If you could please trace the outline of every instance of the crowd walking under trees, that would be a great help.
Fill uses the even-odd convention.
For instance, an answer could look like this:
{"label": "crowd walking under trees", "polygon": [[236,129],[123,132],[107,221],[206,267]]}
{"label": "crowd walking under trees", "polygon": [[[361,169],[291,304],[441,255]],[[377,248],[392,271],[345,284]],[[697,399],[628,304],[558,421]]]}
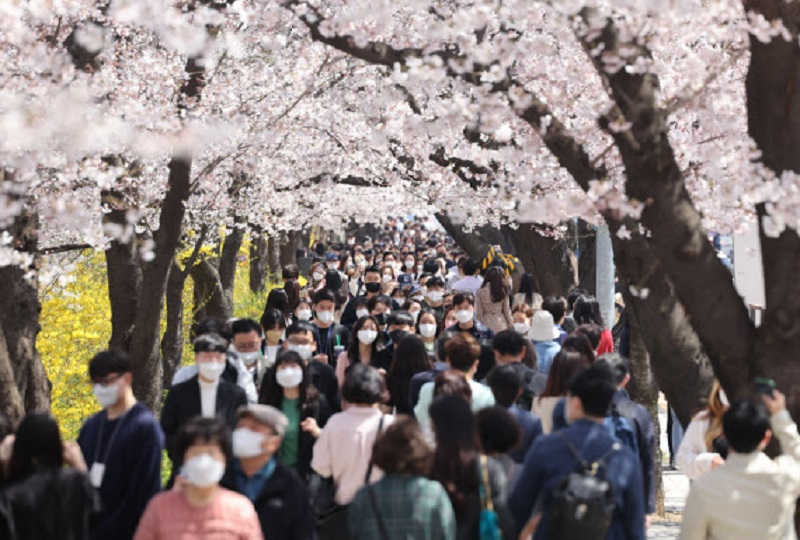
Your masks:
{"label": "crowd walking under trees", "polygon": [[[242,0],[224,2],[155,0],[5,2],[0,9],[0,478],[0,539],[215,538],[644,539],[659,506],[657,390],[669,400],[671,461],[693,480],[680,538],[795,538],[795,505],[800,492],[796,351],[800,330],[800,254],[798,181],[800,10],[785,0],[503,2]],[[78,380],[49,370],[39,353],[41,282],[66,299],[73,253],[102,252],[109,311],[107,346],[75,359],[99,409],[86,413],[73,441],[49,413],[51,393]],[[746,254],[763,269],[765,306],[745,305],[714,231],[737,234],[757,227],[760,249]],[[249,247],[250,288],[265,294],[258,314],[239,312],[234,296],[239,254]],[[614,258],[617,284],[594,282]],[[193,287],[191,311],[183,298],[187,283]]]}

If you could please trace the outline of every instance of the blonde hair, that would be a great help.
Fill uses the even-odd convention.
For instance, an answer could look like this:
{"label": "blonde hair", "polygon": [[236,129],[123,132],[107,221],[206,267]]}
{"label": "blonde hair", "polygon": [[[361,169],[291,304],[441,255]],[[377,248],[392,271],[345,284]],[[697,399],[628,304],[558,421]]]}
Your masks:
{"label": "blonde hair", "polygon": [[722,418],[728,407],[723,404],[720,395],[722,388],[718,380],[715,379],[709,396],[706,414],[709,421],[709,425],[705,435],[705,443],[708,451],[713,451],[713,441],[723,434]]}

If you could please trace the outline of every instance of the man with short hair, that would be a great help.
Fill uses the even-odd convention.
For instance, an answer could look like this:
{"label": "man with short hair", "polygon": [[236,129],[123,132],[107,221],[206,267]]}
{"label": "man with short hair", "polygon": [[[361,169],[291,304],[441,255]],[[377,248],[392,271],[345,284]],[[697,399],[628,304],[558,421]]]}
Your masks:
{"label": "man with short hair", "polygon": [[445,346],[447,342],[458,334],[445,330],[439,336],[436,342],[436,360],[431,369],[415,374],[410,380],[408,392],[409,396],[408,400],[409,406],[413,411],[419,400],[420,390],[426,383],[433,382],[440,373],[449,369],[449,365],[446,360]]}
{"label": "man with short hair", "polygon": [[256,387],[260,387],[263,376],[266,370],[266,360],[262,354],[262,348],[263,338],[261,325],[253,319],[242,318],[234,320],[231,324],[231,347],[241,361],[244,366],[252,376]]}
{"label": "man with short hair", "polygon": [[85,421],[80,431],[77,441],[89,471],[90,481],[98,491],[102,508],[90,523],[90,538],[99,540],[108,538],[131,539],[149,500],[161,490],[161,461],[164,444],[164,433],[150,410],[135,399],[132,389],[132,368],[130,360],[123,351],[101,351],[90,360],[88,369],[95,396],[103,409]]}
{"label": "man with short hair", "polygon": [[[684,511],[680,540],[708,540],[713,539],[736,540],[752,539],[769,540],[787,540],[796,538],[794,523],[796,501],[800,495],[800,439],[796,425],[786,409],[786,397],[776,390],[772,396],[762,396],[763,403],[748,401],[734,401],[723,417],[723,431],[729,446],[729,453],[724,466],[718,467],[693,482]],[[770,459],[764,452],[773,435],[778,439],[783,455]]]}
{"label": "man with short hair", "polygon": [[[495,405],[495,399],[490,389],[484,385],[474,380],[474,376],[478,368],[478,362],[481,351],[478,342],[470,334],[462,333],[447,341],[445,348],[446,362],[451,369],[461,372],[467,380],[472,392],[471,410],[475,411]],[[421,387],[418,404],[414,407],[414,415],[423,427],[428,428],[430,424],[428,410],[433,400],[434,382],[429,382]]]}
{"label": "man with short hair", "polygon": [[[174,439],[180,429],[188,420],[197,416],[210,417],[218,417],[231,428],[236,424],[236,410],[248,402],[244,390],[221,377],[226,363],[227,341],[215,334],[203,334],[196,339],[193,344],[197,369],[197,374],[188,380],[173,386],[167,393],[161,417],[161,426],[166,437],[166,446],[169,457],[175,464]],[[173,469],[171,481],[179,472]]]}
{"label": "man with short hair", "polygon": [[336,298],[333,292],[327,289],[321,289],[313,295],[312,304],[314,315],[313,323],[315,328],[316,352],[315,360],[328,364],[334,367],[339,354],[347,348],[350,337],[350,332],[345,326],[334,322],[334,312],[336,308]]}
{"label": "man with short hair", "polygon": [[[381,294],[383,282],[381,266],[374,265],[366,268],[363,277],[363,283],[365,294],[361,295],[360,289],[357,295],[347,303],[341,316],[340,323],[345,326],[350,330],[358,319],[356,312],[356,305],[360,303],[365,303]],[[400,306],[394,305],[392,309],[399,309]]]}
{"label": "man with short hair", "polygon": [[[339,387],[333,368],[328,364],[320,362],[314,359],[317,342],[315,338],[315,327],[307,321],[297,321],[288,327],[285,332],[285,339],[282,345],[283,349],[296,351],[308,365],[311,373],[313,385],[326,399],[332,410],[337,412],[340,408]],[[270,385],[263,384],[261,388],[258,403],[267,403],[267,393]],[[265,375],[266,380],[271,380],[271,371],[276,368],[271,367]]]}
{"label": "man with short hair", "polygon": [[426,289],[423,302],[423,306],[434,311],[437,321],[441,321],[445,311],[444,302],[445,286],[444,282],[441,278],[434,276],[427,280],[425,285]]}
{"label": "man with short hair", "polygon": [[[255,403],[258,396],[252,374],[246,367],[236,352],[229,347],[226,352],[226,361],[221,378],[239,386],[245,391],[249,403]],[[197,337],[207,334],[213,334],[223,339],[228,347],[231,339],[230,328],[226,322],[218,318],[210,317],[200,322],[193,330],[193,335]],[[180,367],[173,377],[171,386],[175,386],[192,378],[198,373],[196,364]]]}
{"label": "man with short hair", "polygon": [[521,363],[527,354],[527,340],[514,330],[504,330],[495,335],[493,342],[493,347],[496,366],[509,365],[519,374],[523,383],[522,392],[517,402],[524,410],[531,410],[534,397],[543,391],[547,382],[547,376]]}
{"label": "man with short hair", "polygon": [[530,412],[530,406],[524,408],[517,405],[519,398],[523,395],[524,381],[522,376],[513,363],[499,364],[490,371],[487,380],[497,404],[508,409],[519,425],[523,433],[522,444],[509,454],[516,463],[523,463],[528,450],[543,432],[540,418]]}
{"label": "man with short hair", "polygon": [[462,268],[464,277],[452,284],[451,290],[464,293],[470,293],[474,298],[481,287],[483,283],[483,279],[477,275],[480,269],[480,262],[470,258],[464,261]]}
{"label": "man with short hair", "polygon": [[475,300],[473,295],[469,293],[456,293],[452,299],[452,304],[458,323],[446,329],[456,332],[467,332],[477,340],[481,347],[480,362],[476,375],[479,380],[483,380],[494,365],[494,356],[492,348],[492,341],[494,337],[493,331],[474,318],[474,306]]}
{"label": "man with short hair", "polygon": [[241,408],[238,412],[238,420],[232,437],[233,459],[220,483],[221,486],[246,496],[253,504],[259,519],[264,537],[276,540],[306,540],[315,538],[314,518],[310,503],[310,496],[305,483],[295,471],[278,460],[277,455],[288,425],[288,419],[282,412],[268,405],[251,405]]}
{"label": "man with short hair", "polygon": [[[535,526],[534,540],[540,540],[555,536],[550,529],[555,490],[568,475],[579,470],[582,462],[590,464],[602,460],[604,464],[598,472],[611,486],[615,505],[607,540],[645,540],[645,512],[641,473],[637,456],[613,437],[603,423],[615,391],[612,375],[606,367],[592,366],[578,374],[570,384],[566,400],[567,419],[569,426],[539,439],[527,455],[521,472],[509,500],[509,507],[519,526],[527,533]],[[531,519],[536,501],[540,502],[541,513]]]}
{"label": "man with short hair", "polygon": [[564,320],[561,324],[561,328],[568,334],[573,332],[578,326],[573,317],[573,312],[574,306],[578,298],[589,295],[589,293],[583,289],[579,288],[574,288],[568,293],[567,300],[567,309]]}
{"label": "man with short hair", "polygon": [[640,464],[642,471],[644,493],[647,498],[646,510],[648,515],[655,514],[655,440],[653,422],[649,412],[644,406],[631,400],[625,388],[631,379],[630,361],[619,353],[607,353],[597,358],[596,365],[605,366],[611,371],[617,389],[611,403],[611,414],[617,414],[629,420],[633,428],[636,438]]}

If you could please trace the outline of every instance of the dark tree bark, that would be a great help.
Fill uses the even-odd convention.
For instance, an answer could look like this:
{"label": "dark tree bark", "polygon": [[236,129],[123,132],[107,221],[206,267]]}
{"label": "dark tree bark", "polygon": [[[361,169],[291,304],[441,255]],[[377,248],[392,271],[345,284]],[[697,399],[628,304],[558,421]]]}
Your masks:
{"label": "dark tree bark", "polygon": [[[128,349],[138,307],[138,293],[142,278],[141,268],[139,264],[135,237],[132,233],[127,241],[112,240],[109,247],[105,252],[108,287],[108,293],[111,309],[112,334],[109,343],[109,348]],[[123,228],[128,226],[128,206],[125,202],[124,194],[116,190],[106,190],[101,193],[101,204],[109,210],[103,216],[103,223]]]}
{"label": "dark tree bark", "polygon": [[236,271],[238,260],[238,254],[243,242],[245,233],[245,220],[236,217],[234,227],[230,230],[223,243],[219,260],[218,267],[219,278],[222,289],[225,295],[227,304],[233,306],[233,292],[234,288]]}
{"label": "dark tree bark", "polygon": [[276,277],[281,275],[281,265],[280,256],[279,235],[273,234],[267,238],[267,272],[270,277],[276,276]]}
{"label": "dark tree bark", "polygon": [[261,229],[255,226],[251,226],[250,232],[251,240],[249,258],[249,284],[251,292],[256,293],[264,292],[266,285],[266,278],[268,270],[268,245]]}
{"label": "dark tree bark", "polygon": [[525,270],[533,273],[537,286],[537,290],[545,297],[552,295],[564,296],[571,289],[577,285],[577,261],[564,240],[546,236],[538,232],[533,224],[520,224],[516,230],[506,226],[503,231],[510,239],[514,247],[513,253],[519,258]]}
{"label": "dark tree bark", "polygon": [[279,259],[281,267],[291,264],[296,264],[297,260],[296,254],[299,247],[302,236],[301,231],[291,231],[286,233],[281,233],[281,240],[279,248]]}
{"label": "dark tree bark", "polygon": [[194,265],[189,271],[194,283],[194,311],[195,323],[205,318],[214,317],[226,320],[232,316],[232,307],[222,286],[217,268],[207,260],[203,260]]}
{"label": "dark tree bark", "polygon": [[174,260],[167,280],[166,299],[166,328],[161,342],[162,352],[163,378],[163,387],[168,388],[181,362],[183,354],[183,292],[187,273],[181,270]]}
{"label": "dark tree bark", "polygon": [[435,216],[444,229],[454,240],[459,247],[472,259],[479,261],[486,257],[491,245],[481,236],[477,234],[465,233],[461,225],[455,224],[450,216],[445,213],[437,213]]}

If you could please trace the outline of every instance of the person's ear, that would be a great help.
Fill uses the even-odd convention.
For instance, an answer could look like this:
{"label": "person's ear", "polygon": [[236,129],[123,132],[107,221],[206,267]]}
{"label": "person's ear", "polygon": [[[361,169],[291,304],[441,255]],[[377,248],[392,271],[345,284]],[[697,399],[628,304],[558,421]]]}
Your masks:
{"label": "person's ear", "polygon": [[622,387],[625,387],[630,382],[631,378],[631,377],[630,373],[627,373],[624,378],[621,384]]}
{"label": "person's ear", "polygon": [[126,385],[131,386],[132,386],[132,373],[130,372],[128,372],[123,375],[123,379],[124,379]]}

